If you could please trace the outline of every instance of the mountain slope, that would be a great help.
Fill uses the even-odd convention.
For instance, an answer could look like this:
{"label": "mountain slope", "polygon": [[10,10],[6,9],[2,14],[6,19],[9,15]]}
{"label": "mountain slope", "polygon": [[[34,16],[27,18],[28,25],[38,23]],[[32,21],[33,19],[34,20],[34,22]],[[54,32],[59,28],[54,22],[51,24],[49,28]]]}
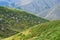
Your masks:
{"label": "mountain slope", "polygon": [[51,8],[41,12],[38,14],[37,15],[43,18],[50,20],[56,20],[60,19],[60,4],[56,5],[55,6]]}
{"label": "mountain slope", "polygon": [[[5,35],[5,37],[7,37],[7,35],[9,35],[9,33],[12,33],[13,32],[13,35],[15,32],[19,32],[24,30],[32,26],[37,25],[37,24],[40,24],[45,22],[48,22],[48,20],[41,18],[29,13],[28,13],[24,11],[16,10],[16,9],[6,8],[6,7],[2,7],[2,6],[0,6],[0,35],[4,36]],[[12,32],[10,32],[9,30],[11,30]],[[2,32],[3,32],[3,35]],[[4,31],[4,32],[3,31]],[[9,31],[9,32],[8,32]],[[15,31],[15,32],[14,31]]]}
{"label": "mountain slope", "polygon": [[60,5],[57,5],[53,7],[50,11],[45,17],[47,19],[51,20],[55,20],[60,19]]}
{"label": "mountain slope", "polygon": [[8,29],[2,30],[0,28],[0,39],[6,38],[18,33],[19,33],[19,32]]}
{"label": "mountain slope", "polygon": [[60,40],[60,20],[56,20],[58,21],[55,21],[44,23],[37,25],[29,29],[27,29],[27,30],[13,36],[5,39],[3,40]]}

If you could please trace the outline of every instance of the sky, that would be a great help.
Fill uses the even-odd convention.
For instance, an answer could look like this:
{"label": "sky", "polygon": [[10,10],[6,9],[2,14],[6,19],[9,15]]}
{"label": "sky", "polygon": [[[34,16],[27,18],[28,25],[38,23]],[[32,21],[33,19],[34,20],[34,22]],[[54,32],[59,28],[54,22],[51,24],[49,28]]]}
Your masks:
{"label": "sky", "polygon": [[[1,1],[7,2],[10,3],[16,2],[14,3],[18,5],[20,4],[21,5],[26,5],[32,2],[34,0],[0,0]],[[0,4],[1,4],[1,3],[0,2]]]}
{"label": "sky", "polygon": [[[1,5],[6,4],[8,2],[10,6],[11,3],[15,3],[15,5],[20,5],[21,6],[29,4],[35,1],[38,1],[36,0],[0,0],[0,4]],[[40,0],[42,3],[42,1],[46,1],[47,3],[52,2],[55,4],[60,3],[60,0]],[[1,2],[2,1],[4,1],[4,3]]]}

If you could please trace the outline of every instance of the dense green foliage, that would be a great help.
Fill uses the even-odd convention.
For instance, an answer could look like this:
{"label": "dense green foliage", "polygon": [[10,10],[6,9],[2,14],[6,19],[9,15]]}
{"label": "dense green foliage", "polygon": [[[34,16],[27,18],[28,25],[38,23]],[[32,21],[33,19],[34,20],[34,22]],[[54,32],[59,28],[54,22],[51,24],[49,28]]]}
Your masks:
{"label": "dense green foliage", "polygon": [[0,30],[0,36],[1,38],[5,38],[13,35],[17,33],[18,33],[18,32],[11,30],[8,29],[4,30]]}
{"label": "dense green foliage", "polygon": [[14,37],[10,37],[13,38],[8,40],[13,40],[11,39],[16,40],[60,40],[60,20],[56,20],[58,21],[54,21],[45,23],[40,24],[30,28],[25,31],[22,32],[18,34],[13,36]]}
{"label": "dense green foliage", "polygon": [[[36,16],[32,14],[28,13],[27,12],[14,9],[10,9],[5,7],[0,6],[0,37],[4,37],[11,36],[11,35],[16,33],[28,28],[41,23],[47,22],[49,21],[42,18]],[[18,32],[16,32],[16,31],[17,31]]]}

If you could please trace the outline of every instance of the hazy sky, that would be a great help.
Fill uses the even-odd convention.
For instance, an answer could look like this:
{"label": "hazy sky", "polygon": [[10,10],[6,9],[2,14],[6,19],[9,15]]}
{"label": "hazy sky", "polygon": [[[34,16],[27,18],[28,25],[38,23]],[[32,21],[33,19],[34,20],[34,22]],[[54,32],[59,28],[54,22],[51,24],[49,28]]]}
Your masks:
{"label": "hazy sky", "polygon": [[[10,3],[8,4],[15,2],[15,4],[20,5],[26,5],[34,1],[38,1],[36,0],[0,0],[1,1],[5,1]],[[42,1],[46,1],[47,3],[51,2],[60,3],[60,0],[40,0],[42,3]],[[1,2],[0,4],[2,4]]]}

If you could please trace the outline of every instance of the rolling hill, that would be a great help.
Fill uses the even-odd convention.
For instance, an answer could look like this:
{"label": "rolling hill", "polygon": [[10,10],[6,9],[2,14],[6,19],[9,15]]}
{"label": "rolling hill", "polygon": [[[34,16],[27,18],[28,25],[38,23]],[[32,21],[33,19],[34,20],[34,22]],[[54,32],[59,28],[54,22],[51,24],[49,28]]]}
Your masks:
{"label": "rolling hill", "polygon": [[20,33],[10,37],[3,40],[60,40],[60,20],[55,20],[57,21],[53,21],[45,23],[39,24],[24,31]]}
{"label": "rolling hill", "polygon": [[21,10],[18,10],[10,8],[0,6],[0,37],[5,38],[13,35],[14,34],[15,34],[24,30],[35,25],[39,24],[50,21],[36,16],[34,15]]}

